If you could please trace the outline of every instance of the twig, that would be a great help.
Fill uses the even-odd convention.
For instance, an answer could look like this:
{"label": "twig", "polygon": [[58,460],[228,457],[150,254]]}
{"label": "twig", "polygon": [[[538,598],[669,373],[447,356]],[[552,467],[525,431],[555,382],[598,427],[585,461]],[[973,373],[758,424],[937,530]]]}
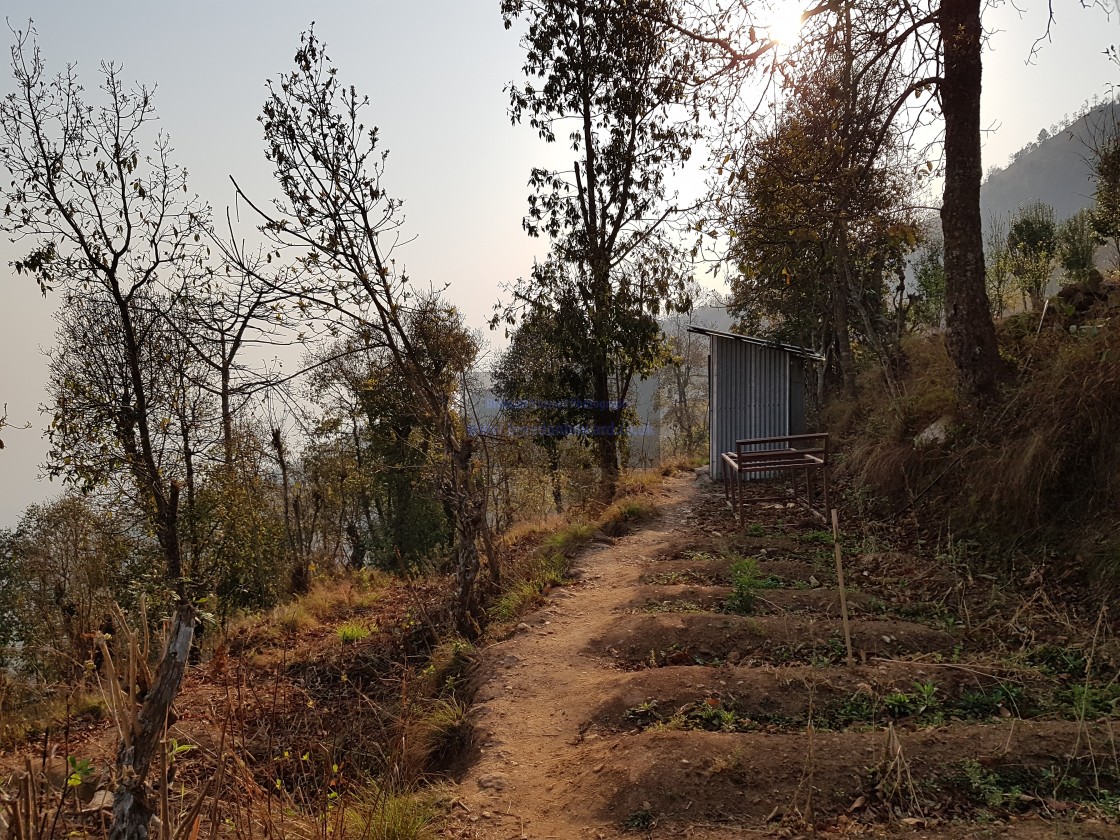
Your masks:
{"label": "twig", "polygon": [[846,597],[839,527],[837,511],[834,507],[831,511],[835,561],[838,584],[842,623],[845,639],[848,667],[853,668],[855,664],[853,654]]}

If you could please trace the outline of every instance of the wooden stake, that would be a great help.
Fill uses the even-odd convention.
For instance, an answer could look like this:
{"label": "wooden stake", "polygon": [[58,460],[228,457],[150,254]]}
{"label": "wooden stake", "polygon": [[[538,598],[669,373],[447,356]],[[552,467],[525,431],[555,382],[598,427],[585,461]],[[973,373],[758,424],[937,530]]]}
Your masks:
{"label": "wooden stake", "polygon": [[838,582],[838,588],[843,628],[847,654],[847,667],[854,667],[854,661],[846,599],[845,585],[837,510],[832,508],[831,513],[836,571]]}

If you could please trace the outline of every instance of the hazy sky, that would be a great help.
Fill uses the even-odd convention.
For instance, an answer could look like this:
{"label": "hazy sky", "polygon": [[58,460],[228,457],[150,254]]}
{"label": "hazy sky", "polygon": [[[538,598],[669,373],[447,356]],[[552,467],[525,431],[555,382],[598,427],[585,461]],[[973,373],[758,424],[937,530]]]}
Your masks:
{"label": "hazy sky", "polygon": [[[65,0],[4,0],[8,25],[22,29],[33,16],[45,58],[52,72],[73,61],[87,87],[95,86],[98,62],[109,59],[123,65],[124,77],[157,86],[156,107],[196,191],[220,212],[231,200],[229,176],[234,173],[252,195],[271,191],[271,172],[263,156],[258,114],[263,100],[265,79],[289,68],[301,32],[313,20],[343,78],[371,97],[371,115],[390,154],[386,186],[406,203],[407,231],[418,238],[399,254],[415,280],[450,285],[446,296],[463,310],[470,325],[481,329],[500,294],[499,286],[525,273],[544,246],[521,233],[529,169],[549,156],[530,129],[510,126],[503,86],[516,77],[522,59],[515,35],[502,29],[498,0],[327,0],[317,3],[194,0],[190,3]],[[992,35],[985,61],[983,124],[994,129],[985,139],[985,166],[1004,164],[1009,155],[1094,94],[1103,95],[1120,73],[1102,54],[1120,32],[1116,11],[1110,20],[1099,8],[1083,9],[1075,2],[1059,3],[1052,39],[1032,66],[1025,65],[1032,41],[1045,31],[1045,5],[1023,0],[1023,16],[1007,3],[987,9],[985,22]],[[32,422],[31,431],[6,430],[0,460],[0,526],[12,524],[26,504],[59,493],[60,487],[35,479],[45,452],[39,407],[47,369],[40,350],[52,341],[51,300],[44,300],[27,277],[15,277],[8,264],[21,250],[0,241],[0,403],[7,402],[10,422]],[[10,72],[0,73],[0,95],[11,90]]]}

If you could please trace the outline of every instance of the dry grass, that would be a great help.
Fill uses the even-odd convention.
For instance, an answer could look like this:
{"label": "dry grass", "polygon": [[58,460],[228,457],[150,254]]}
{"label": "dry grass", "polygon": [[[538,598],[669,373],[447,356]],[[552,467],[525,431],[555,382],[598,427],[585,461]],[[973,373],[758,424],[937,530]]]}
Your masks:
{"label": "dry grass", "polygon": [[590,518],[576,513],[568,517],[552,516],[538,522],[515,526],[502,537],[502,549],[507,556],[504,587],[489,609],[490,620],[501,627],[539,603],[542,596],[551,586],[563,584],[572,558],[593,539],[609,539],[623,535],[636,526],[653,518],[658,510],[651,496],[664,478],[659,470],[629,471],[619,486],[619,498]]}
{"label": "dry grass", "polygon": [[0,749],[8,749],[20,746],[44,731],[66,728],[67,722],[104,720],[108,713],[108,707],[102,694],[85,686],[50,685],[29,682],[16,676],[0,674]]}
{"label": "dry grass", "polygon": [[[839,471],[848,482],[889,498],[894,511],[919,501],[926,518],[951,522],[961,536],[982,537],[1004,550],[1032,553],[1038,549],[1058,550],[1074,557],[1073,572],[1120,586],[1120,409],[1120,318],[1107,323],[1096,333],[1071,335],[1058,327],[1037,333],[1012,318],[1002,326],[1001,351],[1016,373],[997,406],[982,412],[959,405],[952,392],[954,378],[939,335],[912,340],[907,346],[909,369],[900,379],[901,399],[890,398],[874,370],[865,374],[858,401],[837,401],[826,411],[826,420],[844,442]],[[947,440],[919,446],[914,438],[935,421],[944,422]]]}

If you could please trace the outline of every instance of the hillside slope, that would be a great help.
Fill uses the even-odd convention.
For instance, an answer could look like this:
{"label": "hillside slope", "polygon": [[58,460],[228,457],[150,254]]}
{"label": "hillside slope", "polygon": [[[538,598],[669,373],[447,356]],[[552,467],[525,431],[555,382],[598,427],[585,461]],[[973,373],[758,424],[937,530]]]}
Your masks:
{"label": "hillside slope", "polygon": [[1056,218],[1061,221],[1082,209],[1092,206],[1095,180],[1091,162],[1093,144],[1120,118],[1120,106],[1109,103],[1096,107],[1063,130],[1026,151],[1007,167],[992,172],[983,184],[981,191],[981,209],[985,225],[989,224],[992,217],[1006,217],[1028,202],[1041,201],[1054,207]]}

